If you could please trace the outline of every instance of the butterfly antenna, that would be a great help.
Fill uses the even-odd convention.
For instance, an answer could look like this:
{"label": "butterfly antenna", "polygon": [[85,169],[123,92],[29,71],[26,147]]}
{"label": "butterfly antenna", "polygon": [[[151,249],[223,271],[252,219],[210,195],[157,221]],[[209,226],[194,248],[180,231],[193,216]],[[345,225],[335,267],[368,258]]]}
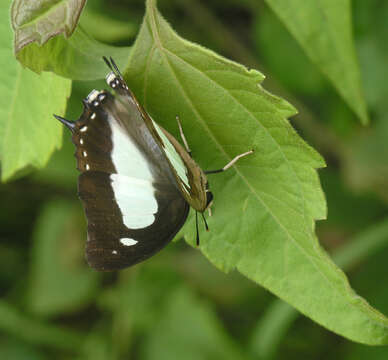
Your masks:
{"label": "butterfly antenna", "polygon": [[203,212],[201,213],[202,217],[203,220],[205,225],[206,231],[209,231],[209,228],[205,217]]}
{"label": "butterfly antenna", "polygon": [[124,81],[123,75],[121,73],[116,63],[115,62],[111,56],[109,59],[109,61],[107,57],[103,56],[103,59],[106,64],[114,74],[122,80]]}
{"label": "butterfly antenna", "polygon": [[196,245],[199,246],[199,236],[198,221],[198,213],[196,210]]}
{"label": "butterfly antenna", "polygon": [[104,56],[102,57],[107,66],[114,72],[114,70],[111,63],[110,62],[107,58],[107,57]]}
{"label": "butterfly antenna", "polygon": [[123,75],[121,73],[118,67],[112,57],[110,57],[110,60],[111,64],[116,72],[116,76],[117,74],[120,78],[120,79],[124,81]]}

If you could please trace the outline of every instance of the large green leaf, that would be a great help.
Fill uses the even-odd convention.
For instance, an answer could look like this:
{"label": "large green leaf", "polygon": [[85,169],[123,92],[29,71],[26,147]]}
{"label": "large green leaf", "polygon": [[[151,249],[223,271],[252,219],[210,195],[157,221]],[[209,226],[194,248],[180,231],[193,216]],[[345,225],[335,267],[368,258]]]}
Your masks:
{"label": "large green leaf", "polygon": [[265,0],[268,4],[299,43],[309,57],[328,78],[349,106],[354,111],[364,124],[368,123],[368,118],[365,101],[362,91],[359,71],[352,34],[352,25],[350,0],[321,0],[315,1],[293,0]]}
{"label": "large green leaf", "polygon": [[45,71],[52,71],[59,75],[72,79],[85,80],[92,80],[105,77],[106,66],[101,59],[103,55],[114,57],[119,66],[124,66],[128,56],[128,48],[119,48],[103,44],[94,40],[79,28],[75,28],[86,0],[42,0],[32,3],[22,0],[14,0],[11,10],[12,25],[15,32],[14,39],[15,52],[18,59],[23,65],[38,73]]}
{"label": "large green leaf", "polygon": [[2,180],[7,180],[17,172],[24,170],[28,167],[41,167],[45,165],[54,149],[59,147],[61,142],[61,127],[52,118],[53,113],[64,114],[67,98],[70,94],[71,82],[51,73],[43,73],[40,77],[29,70],[21,67],[14,58],[12,46],[12,32],[9,22],[9,11],[10,1],[1,1],[0,6],[0,63],[1,67],[0,82],[0,156],[2,163]]}
{"label": "large green leaf", "polygon": [[[201,251],[218,267],[226,272],[236,268],[246,276],[265,287],[319,323],[348,338],[365,343],[384,343],[388,341],[387,320],[370,306],[351,289],[345,275],[331,260],[319,245],[314,232],[314,221],[325,217],[327,208],[315,169],[324,166],[322,158],[296,134],[286,118],[296,112],[288,103],[266,92],[261,86],[263,76],[258,72],[244,67],[179,37],[157,11],[153,1],[148,1],[145,20],[131,54],[130,66],[124,73],[131,86],[154,118],[173,133],[178,134],[174,115],[179,115],[195,157],[204,169],[219,168],[239,153],[254,148],[256,153],[242,160],[230,171],[210,178],[210,185],[215,197],[214,216],[209,219],[210,232],[201,236]],[[190,244],[195,243],[192,219],[183,230]]]}

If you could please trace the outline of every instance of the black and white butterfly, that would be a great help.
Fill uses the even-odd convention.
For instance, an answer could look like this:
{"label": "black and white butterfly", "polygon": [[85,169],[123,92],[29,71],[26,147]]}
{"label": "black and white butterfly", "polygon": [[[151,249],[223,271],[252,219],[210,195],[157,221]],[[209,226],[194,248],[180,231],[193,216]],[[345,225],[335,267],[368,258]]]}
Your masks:
{"label": "black and white butterfly", "polygon": [[222,169],[205,172],[193,160],[178,118],[178,123],[185,148],[170,134],[155,122],[144,110],[128,87],[123,77],[112,59],[103,58],[111,70],[106,77],[107,84],[115,91],[115,96],[104,90],[100,91],[94,90],[83,100],[84,108],[82,115],[77,121],[72,122],[54,114],[72,133],[72,140],[76,147],[77,168],[81,172],[78,183],[78,194],[83,203],[88,222],[86,252],[86,258],[90,266],[99,271],[119,270],[145,260],[163,248],[176,234],[184,224],[188,215],[190,206],[196,210],[197,241],[198,241],[198,212],[202,213],[212,205],[213,196],[208,187],[208,183],[205,173],[214,173],[224,171],[241,157],[251,153],[252,151],[239,155]]}

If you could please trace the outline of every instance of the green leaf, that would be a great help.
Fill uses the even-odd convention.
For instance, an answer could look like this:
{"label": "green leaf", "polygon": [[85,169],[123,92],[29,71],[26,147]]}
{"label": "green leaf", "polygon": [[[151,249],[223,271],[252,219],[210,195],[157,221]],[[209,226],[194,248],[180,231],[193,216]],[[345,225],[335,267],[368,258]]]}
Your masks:
{"label": "green leaf", "polygon": [[315,1],[293,0],[266,0],[267,4],[277,15],[285,26],[296,39],[309,57],[328,78],[349,106],[361,120],[362,124],[367,124],[369,120],[361,85],[360,76],[352,34],[352,26],[350,0],[325,0]]}
{"label": "green leaf", "polygon": [[2,69],[0,76],[0,156],[2,163],[2,172],[1,177],[3,181],[8,180],[18,172],[25,171],[32,166],[38,168],[45,165],[54,149],[59,147],[61,142],[61,127],[52,117],[52,113],[63,114],[66,106],[67,97],[70,93],[71,85],[70,81],[49,73],[45,73],[39,76],[26,69],[16,62],[13,56],[12,45],[12,32],[9,22],[9,9],[10,1],[2,1],[0,5],[0,51],[0,62]]}
{"label": "green leaf", "polygon": [[[251,341],[251,350],[255,355],[261,359],[273,359],[279,345],[289,329],[298,317],[297,311],[286,303],[279,299],[273,302],[268,308],[258,323],[253,333]],[[387,218],[363,231],[352,239],[345,245],[336,251],[333,255],[335,262],[345,270],[349,270],[356,265],[363,262],[387,248],[388,242],[388,218]]]}
{"label": "green leaf", "polygon": [[[148,1],[146,17],[131,54],[130,65],[125,73],[130,85],[153,117],[176,136],[178,132],[174,116],[179,115],[195,158],[204,169],[220,168],[238,154],[253,148],[256,154],[241,160],[230,171],[210,178],[210,186],[214,194],[214,216],[209,219],[210,232],[201,234],[201,250],[210,261],[224,271],[238,270],[244,275],[265,287],[322,325],[350,339],[370,344],[387,342],[387,322],[383,315],[373,309],[351,289],[345,275],[331,260],[319,245],[314,232],[314,221],[326,217],[326,205],[315,168],[325,166],[321,157],[298,136],[286,118],[296,112],[287,102],[266,92],[260,85],[263,77],[258,71],[247,69],[216,54],[179,37],[157,11],[152,1]],[[196,243],[192,218],[183,230],[190,244]]]}
{"label": "green leaf", "polygon": [[35,2],[33,6],[22,0],[15,0],[11,10],[12,25],[15,31],[14,41],[16,57],[24,66],[39,74],[43,71],[52,71],[61,76],[72,79],[89,80],[104,78],[106,71],[106,65],[102,60],[102,56],[112,56],[119,65],[123,67],[128,57],[129,47],[119,48],[103,44],[93,39],[79,28],[75,28],[81,11],[86,0],[43,0]]}
{"label": "green leaf", "polygon": [[387,38],[388,36],[386,20],[388,16],[388,3],[384,2],[380,3],[375,1],[361,2],[355,2],[354,7],[355,17],[363,19],[363,27],[366,29],[362,36],[358,36],[357,42],[357,46],[360,62],[361,71],[363,75],[363,82],[367,100],[368,106],[372,109],[373,113],[386,114],[386,101],[388,90],[388,85],[386,79],[386,72],[388,60],[388,55]]}
{"label": "green leaf", "polygon": [[[326,79],[309,59],[296,41],[273,12],[266,8],[261,11],[256,12],[253,25],[253,34],[258,55],[260,53],[260,60],[268,71],[276,78],[281,80],[282,86],[288,89],[288,91],[306,96],[323,97],[327,88],[327,83]],[[283,54],[291,54],[284,58]]]}
{"label": "green leaf", "polygon": [[105,78],[106,72],[106,64],[102,61],[102,56],[112,56],[121,68],[125,66],[128,59],[129,47],[123,47],[119,48],[103,44],[89,37],[79,26],[70,38],[66,39],[62,36],[57,36],[51,39],[41,47],[35,43],[30,44],[21,50],[17,55],[18,60],[25,66],[38,73],[42,71],[52,71],[64,77],[75,80],[92,80]]}
{"label": "green leaf", "polygon": [[171,293],[167,305],[164,309],[161,319],[156,323],[145,342],[143,348],[144,359],[158,359],[162,360],[173,359],[199,360],[204,359],[226,359],[236,360],[245,358],[239,350],[235,343],[228,337],[211,308],[206,303],[199,301],[187,288],[181,288]]}
{"label": "green leaf", "polygon": [[12,4],[11,11],[12,26],[15,33],[15,38],[14,43],[16,52],[18,52],[24,47],[33,42],[37,42],[41,46],[51,38],[62,33],[67,37],[72,34],[78,22],[79,17],[85,4],[86,0],[42,0],[31,2],[23,0],[14,0]]}
{"label": "green leaf", "polygon": [[96,291],[98,278],[98,273],[92,271],[87,265],[84,259],[85,235],[80,229],[85,227],[84,221],[78,221],[83,218],[80,207],[69,202],[56,200],[47,204],[40,215],[34,232],[31,267],[31,275],[28,306],[33,313],[43,316],[50,316],[73,311],[89,303]]}

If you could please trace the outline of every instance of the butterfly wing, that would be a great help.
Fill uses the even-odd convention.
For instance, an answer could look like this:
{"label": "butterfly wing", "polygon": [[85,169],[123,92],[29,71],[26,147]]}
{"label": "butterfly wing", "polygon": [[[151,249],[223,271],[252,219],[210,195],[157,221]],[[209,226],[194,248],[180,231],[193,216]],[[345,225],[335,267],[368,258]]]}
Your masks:
{"label": "butterfly wing", "polygon": [[182,195],[186,200],[195,210],[204,211],[208,203],[206,192],[207,180],[206,175],[177,140],[170,134],[153,120],[138,102],[126,84],[120,73],[116,74],[113,71],[107,75],[107,82],[116,92],[118,99],[124,107],[132,107],[133,103],[137,108],[138,112],[141,116],[145,126],[147,127],[154,140],[162,151],[179,188]]}
{"label": "butterfly wing", "polygon": [[189,205],[181,194],[176,179],[162,150],[145,124],[135,101],[128,98],[125,105],[116,97],[104,91],[100,92],[93,90],[84,102],[85,108],[81,117],[75,124],[73,138],[76,148],[77,167],[81,172],[78,185],[79,195],[83,203],[88,221],[88,238],[86,248],[86,257],[89,264],[97,270],[118,270],[135,264],[148,258],[165,246],[175,235],[183,225],[188,215]]}

